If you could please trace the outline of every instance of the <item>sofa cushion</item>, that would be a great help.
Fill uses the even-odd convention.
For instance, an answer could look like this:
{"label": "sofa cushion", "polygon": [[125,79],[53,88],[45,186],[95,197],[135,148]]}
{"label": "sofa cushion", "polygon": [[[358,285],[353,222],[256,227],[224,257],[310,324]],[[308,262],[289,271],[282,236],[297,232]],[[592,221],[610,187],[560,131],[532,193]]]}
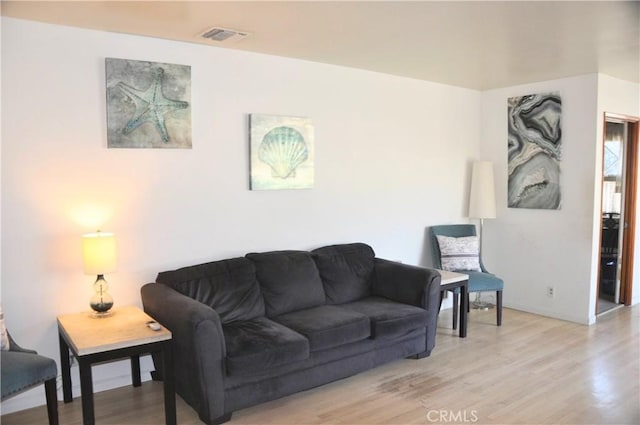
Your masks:
{"label": "sofa cushion", "polygon": [[215,309],[223,323],[228,323],[238,320],[248,320],[264,315],[265,310],[264,303],[257,280],[253,263],[245,258],[233,258],[159,273],[156,279],[158,283],[166,284],[181,293],[205,304]]}
{"label": "sofa cushion", "polygon": [[325,304],[325,295],[318,271],[310,253],[303,251],[274,251],[262,253],[250,253],[245,256],[255,264],[257,276],[265,302],[267,316],[272,317],[289,312]]}
{"label": "sofa cushion", "polygon": [[371,336],[375,339],[389,339],[399,337],[409,333],[417,329],[427,327],[428,317],[427,311],[421,308],[396,302],[385,298],[372,296],[355,302],[342,305],[339,307],[368,316],[371,324]]}
{"label": "sofa cushion", "polygon": [[457,237],[452,237],[441,235],[436,235],[439,247],[441,259],[441,265],[443,270],[452,271],[481,271],[479,260],[479,240],[477,236]]}
{"label": "sofa cushion", "polygon": [[317,265],[324,287],[328,304],[341,304],[357,300],[370,295],[371,278],[373,271],[375,254],[371,247],[362,243],[347,244],[327,246],[312,251],[314,259]]}
{"label": "sofa cushion", "polygon": [[316,307],[284,314],[273,318],[273,320],[303,335],[309,340],[310,348],[312,352],[326,349],[365,339],[370,336],[370,324],[367,316],[352,310],[346,310],[340,306],[328,305],[322,305]]}
{"label": "sofa cushion", "polygon": [[254,373],[305,359],[309,357],[309,341],[303,336],[288,328],[265,317],[261,317],[246,321],[238,321],[223,325],[223,330],[227,352],[226,361],[227,373],[243,375]]}

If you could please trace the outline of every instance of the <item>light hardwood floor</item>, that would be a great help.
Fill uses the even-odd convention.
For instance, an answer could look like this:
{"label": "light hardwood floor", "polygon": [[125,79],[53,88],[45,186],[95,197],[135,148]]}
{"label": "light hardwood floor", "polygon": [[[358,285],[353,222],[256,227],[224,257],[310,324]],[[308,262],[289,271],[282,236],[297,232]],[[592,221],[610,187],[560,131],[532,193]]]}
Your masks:
{"label": "light hardwood floor", "polygon": [[[311,390],[236,412],[229,424],[424,424],[443,423],[520,424],[640,424],[639,384],[640,380],[640,306],[616,310],[601,317],[596,325],[589,327],[505,309],[502,328],[495,327],[495,312],[471,311],[467,339],[459,339],[451,328],[451,310],[441,312],[436,345],[431,357],[420,360],[400,360],[367,372]],[[146,382],[139,388],[126,387],[96,394],[96,424],[153,425],[163,424],[162,383]],[[42,407],[2,416],[2,425],[46,423],[46,409]],[[69,404],[60,403],[60,424],[65,425],[81,424],[81,403],[79,399]],[[195,412],[178,397],[178,424],[201,424]]]}

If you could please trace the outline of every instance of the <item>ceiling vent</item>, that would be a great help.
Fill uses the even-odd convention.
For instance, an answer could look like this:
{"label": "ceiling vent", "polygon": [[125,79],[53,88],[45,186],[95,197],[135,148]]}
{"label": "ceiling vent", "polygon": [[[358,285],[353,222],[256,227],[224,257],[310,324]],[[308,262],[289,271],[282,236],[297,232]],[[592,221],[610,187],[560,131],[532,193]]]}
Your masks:
{"label": "ceiling vent", "polygon": [[224,43],[240,41],[250,35],[250,33],[242,31],[218,27],[213,27],[200,34],[201,37],[218,43]]}

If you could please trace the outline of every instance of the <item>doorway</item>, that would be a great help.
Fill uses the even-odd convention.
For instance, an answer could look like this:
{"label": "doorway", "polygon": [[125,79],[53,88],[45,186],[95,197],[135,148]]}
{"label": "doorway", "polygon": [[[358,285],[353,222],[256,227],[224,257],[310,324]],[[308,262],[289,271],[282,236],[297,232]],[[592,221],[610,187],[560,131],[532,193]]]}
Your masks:
{"label": "doorway", "polygon": [[632,288],[635,233],[638,159],[638,126],[640,118],[606,113],[604,127],[602,196],[600,244],[600,259],[598,285],[598,295],[596,305],[596,314],[601,314],[623,305],[630,305]]}

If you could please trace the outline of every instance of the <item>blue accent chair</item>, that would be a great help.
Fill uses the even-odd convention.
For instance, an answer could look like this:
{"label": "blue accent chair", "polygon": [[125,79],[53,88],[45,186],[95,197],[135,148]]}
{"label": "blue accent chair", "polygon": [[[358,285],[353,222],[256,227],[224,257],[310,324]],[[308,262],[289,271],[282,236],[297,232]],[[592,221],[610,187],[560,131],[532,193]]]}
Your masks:
{"label": "blue accent chair", "polygon": [[[502,322],[502,296],[504,283],[502,279],[490,273],[486,270],[480,257],[480,266],[482,271],[460,271],[469,275],[468,288],[468,294],[475,292],[485,292],[496,291],[496,304],[497,326],[501,326]],[[476,236],[476,227],[472,224],[458,224],[454,225],[449,225],[431,226],[430,231],[432,246],[432,255],[435,268],[442,269],[440,248],[436,236],[439,235],[451,237],[461,237]],[[457,327],[459,288],[453,291],[453,329]]]}
{"label": "blue accent chair", "polygon": [[9,336],[9,351],[0,351],[1,395],[1,401],[10,398],[36,386],[44,383],[47,406],[48,420],[50,425],[58,425],[57,392],[56,388],[57,366],[53,359],[39,355],[35,351],[22,348]]}

